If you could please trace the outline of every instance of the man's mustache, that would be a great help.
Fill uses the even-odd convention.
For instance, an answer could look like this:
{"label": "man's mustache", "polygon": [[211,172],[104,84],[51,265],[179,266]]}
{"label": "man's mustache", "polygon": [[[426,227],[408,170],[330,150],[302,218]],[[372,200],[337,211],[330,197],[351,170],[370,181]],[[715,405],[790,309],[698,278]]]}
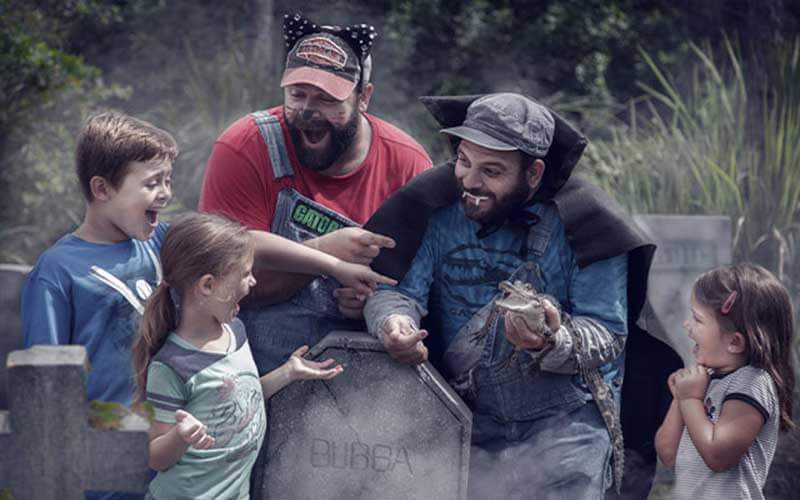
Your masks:
{"label": "man's mustache", "polygon": [[332,129],[333,127],[331,123],[326,120],[305,120],[299,117],[296,117],[292,124],[295,128],[310,129]]}

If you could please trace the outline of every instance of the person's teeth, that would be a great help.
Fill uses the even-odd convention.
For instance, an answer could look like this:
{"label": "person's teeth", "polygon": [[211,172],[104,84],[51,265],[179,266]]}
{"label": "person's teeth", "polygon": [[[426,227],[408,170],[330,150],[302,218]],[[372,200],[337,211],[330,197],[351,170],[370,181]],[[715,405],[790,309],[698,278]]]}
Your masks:
{"label": "person's teeth", "polygon": [[464,198],[472,201],[476,207],[479,206],[480,202],[488,199],[488,197],[486,196],[479,196],[473,195],[464,191],[462,194],[462,198]]}

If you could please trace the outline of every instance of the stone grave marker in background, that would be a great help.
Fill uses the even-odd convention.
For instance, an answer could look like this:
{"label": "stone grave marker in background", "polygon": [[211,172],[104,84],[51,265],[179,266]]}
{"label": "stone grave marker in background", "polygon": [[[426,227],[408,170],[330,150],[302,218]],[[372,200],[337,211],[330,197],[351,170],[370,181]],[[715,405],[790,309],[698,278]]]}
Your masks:
{"label": "stone grave marker in background", "polygon": [[466,498],[472,414],[429,363],[417,366],[401,365],[390,358],[378,340],[362,332],[332,332],[310,351],[309,357],[315,359],[334,358],[344,366],[344,372],[330,381],[303,381],[292,384],[274,396],[268,404],[267,463],[254,469],[254,500],[334,500],[345,499],[418,500],[460,500]]}
{"label": "stone grave marker in background", "polygon": [[112,431],[106,425],[97,428],[90,420],[91,413],[86,398],[87,355],[83,346],[35,346],[28,349],[10,352],[2,364],[7,366],[9,411],[0,411],[0,490],[10,489],[14,499],[57,500],[83,500],[85,490],[122,491],[144,493],[150,478],[148,466],[148,421],[134,414],[121,414]]}
{"label": "stone grave marker in background", "polygon": [[688,337],[682,325],[688,313],[688,304],[693,283],[700,274],[715,267],[732,263],[732,235],[730,218],[726,216],[641,215],[640,215],[633,218],[654,240],[658,246],[649,277],[648,300],[640,321],[646,322],[646,329],[652,334],[672,346],[687,365],[694,362],[692,351],[694,344]]}
{"label": "stone grave marker in background", "polygon": [[23,343],[20,316],[20,297],[22,285],[27,274],[31,270],[30,266],[10,264],[0,264],[0,404],[0,409],[8,409],[7,375],[5,361],[7,354],[15,350],[22,349]]}

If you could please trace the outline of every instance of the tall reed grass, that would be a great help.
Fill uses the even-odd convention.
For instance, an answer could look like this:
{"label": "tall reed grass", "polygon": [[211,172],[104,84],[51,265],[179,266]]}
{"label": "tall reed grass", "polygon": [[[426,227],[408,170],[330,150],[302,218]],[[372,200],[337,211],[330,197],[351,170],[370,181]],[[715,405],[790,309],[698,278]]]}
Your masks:
{"label": "tall reed grass", "polygon": [[796,290],[800,284],[800,266],[797,262],[800,227],[796,221],[800,196],[800,37],[793,42],[778,48],[762,70],[746,67],[734,44],[726,40],[721,55],[695,45],[691,46],[694,61],[687,61],[689,76],[666,73],[645,51],[641,55],[656,77],[657,86],[640,85],[645,95],[630,103],[626,124],[611,127],[609,139],[593,142],[587,152],[584,170],[633,211],[651,213],[710,214],[729,215],[734,222],[734,253],[737,260],[754,260],[771,269]]}

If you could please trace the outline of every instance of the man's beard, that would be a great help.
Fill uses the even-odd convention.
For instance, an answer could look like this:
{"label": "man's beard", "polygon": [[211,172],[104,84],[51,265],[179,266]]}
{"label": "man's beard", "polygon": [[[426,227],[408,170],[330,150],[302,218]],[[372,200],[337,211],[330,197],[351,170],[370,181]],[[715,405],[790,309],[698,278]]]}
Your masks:
{"label": "man's beard", "polygon": [[[502,224],[513,214],[523,207],[531,194],[531,189],[527,182],[524,172],[522,172],[513,190],[498,200],[495,195],[489,192],[483,192],[467,191],[470,195],[487,197],[493,202],[494,206],[492,210],[485,214],[478,216],[477,211],[481,206],[475,207],[472,200],[468,198],[462,198],[465,215],[469,218],[479,223],[484,226],[498,226]],[[459,186],[463,194],[464,190],[463,186],[459,180]]]}
{"label": "man's beard", "polygon": [[[360,113],[354,110],[349,120],[342,126],[337,126],[324,119],[318,120],[303,120],[298,112],[291,121],[287,118],[286,122],[298,159],[303,166],[316,171],[323,171],[331,167],[354,142],[359,126]],[[321,150],[312,150],[305,148],[301,130],[309,128],[324,129],[330,133],[330,141],[327,147]]]}

